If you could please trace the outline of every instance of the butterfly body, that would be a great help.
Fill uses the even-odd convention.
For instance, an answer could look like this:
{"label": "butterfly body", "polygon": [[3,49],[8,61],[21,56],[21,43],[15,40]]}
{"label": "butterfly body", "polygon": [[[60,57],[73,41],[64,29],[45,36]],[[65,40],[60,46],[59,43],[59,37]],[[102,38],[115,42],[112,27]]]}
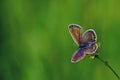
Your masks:
{"label": "butterfly body", "polygon": [[75,24],[71,24],[70,26],[69,24],[69,31],[73,39],[78,46],[78,50],[73,54],[71,61],[73,62],[77,62],[81,60],[85,57],[86,54],[92,54],[96,52],[94,51],[96,51],[98,47],[96,43],[97,39],[97,37],[95,31],[93,29],[89,29],[85,32],[82,34],[82,27],[80,27],[80,26]]}
{"label": "butterfly body", "polygon": [[94,43],[90,43],[82,44],[81,42],[81,46],[80,44],[79,48],[88,48]]}

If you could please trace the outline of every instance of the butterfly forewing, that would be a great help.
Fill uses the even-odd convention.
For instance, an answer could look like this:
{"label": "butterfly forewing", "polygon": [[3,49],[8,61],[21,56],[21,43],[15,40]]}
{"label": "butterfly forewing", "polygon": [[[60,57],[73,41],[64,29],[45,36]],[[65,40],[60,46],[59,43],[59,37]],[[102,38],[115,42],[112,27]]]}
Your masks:
{"label": "butterfly forewing", "polygon": [[71,24],[70,26],[69,24],[69,31],[75,43],[79,46],[82,39],[82,28],[79,26],[75,24]]}
{"label": "butterfly forewing", "polygon": [[84,49],[79,48],[73,55],[71,61],[73,62],[77,62],[81,60],[85,57],[84,50]]}
{"label": "butterfly forewing", "polygon": [[82,37],[82,42],[83,44],[88,43],[95,43],[97,39],[97,37],[95,31],[92,29],[90,29],[85,32],[84,33]]}

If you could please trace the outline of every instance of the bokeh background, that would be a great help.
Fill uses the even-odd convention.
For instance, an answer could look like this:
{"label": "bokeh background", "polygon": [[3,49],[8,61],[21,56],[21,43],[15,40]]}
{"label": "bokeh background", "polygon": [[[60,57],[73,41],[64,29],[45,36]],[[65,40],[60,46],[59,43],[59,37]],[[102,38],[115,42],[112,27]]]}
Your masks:
{"label": "bokeh background", "polygon": [[87,57],[81,61],[77,63],[71,63],[71,57],[77,48],[76,44],[73,41],[68,31],[68,25],[72,23],[79,24],[84,28],[84,31],[91,28],[95,30],[97,34],[98,38],[98,42],[100,42],[99,52],[99,56],[105,60],[107,60],[111,66],[115,69],[115,70],[120,76],[120,4],[120,0],[0,0],[0,80],[117,80],[116,76],[106,67],[97,59],[92,60]]}

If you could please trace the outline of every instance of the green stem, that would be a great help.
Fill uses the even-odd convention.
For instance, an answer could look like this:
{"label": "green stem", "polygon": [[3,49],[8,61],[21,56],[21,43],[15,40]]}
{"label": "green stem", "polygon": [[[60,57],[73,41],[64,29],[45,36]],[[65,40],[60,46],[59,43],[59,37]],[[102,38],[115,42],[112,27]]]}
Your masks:
{"label": "green stem", "polygon": [[107,66],[114,74],[118,79],[119,80],[120,80],[120,77],[119,76],[115,71],[108,63],[108,62],[103,60],[97,55],[95,55],[95,58],[99,59],[101,62],[105,64],[105,66]]}

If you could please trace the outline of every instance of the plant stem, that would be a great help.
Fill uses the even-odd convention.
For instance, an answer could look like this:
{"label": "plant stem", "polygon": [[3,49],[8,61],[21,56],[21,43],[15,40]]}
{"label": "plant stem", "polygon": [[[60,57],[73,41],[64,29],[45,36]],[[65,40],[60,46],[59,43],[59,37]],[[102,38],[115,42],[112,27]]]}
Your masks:
{"label": "plant stem", "polygon": [[114,74],[118,79],[119,80],[120,80],[120,77],[119,76],[115,71],[108,63],[108,62],[103,60],[97,55],[95,55],[95,58],[99,59],[101,62],[105,64],[105,66],[107,66]]}

